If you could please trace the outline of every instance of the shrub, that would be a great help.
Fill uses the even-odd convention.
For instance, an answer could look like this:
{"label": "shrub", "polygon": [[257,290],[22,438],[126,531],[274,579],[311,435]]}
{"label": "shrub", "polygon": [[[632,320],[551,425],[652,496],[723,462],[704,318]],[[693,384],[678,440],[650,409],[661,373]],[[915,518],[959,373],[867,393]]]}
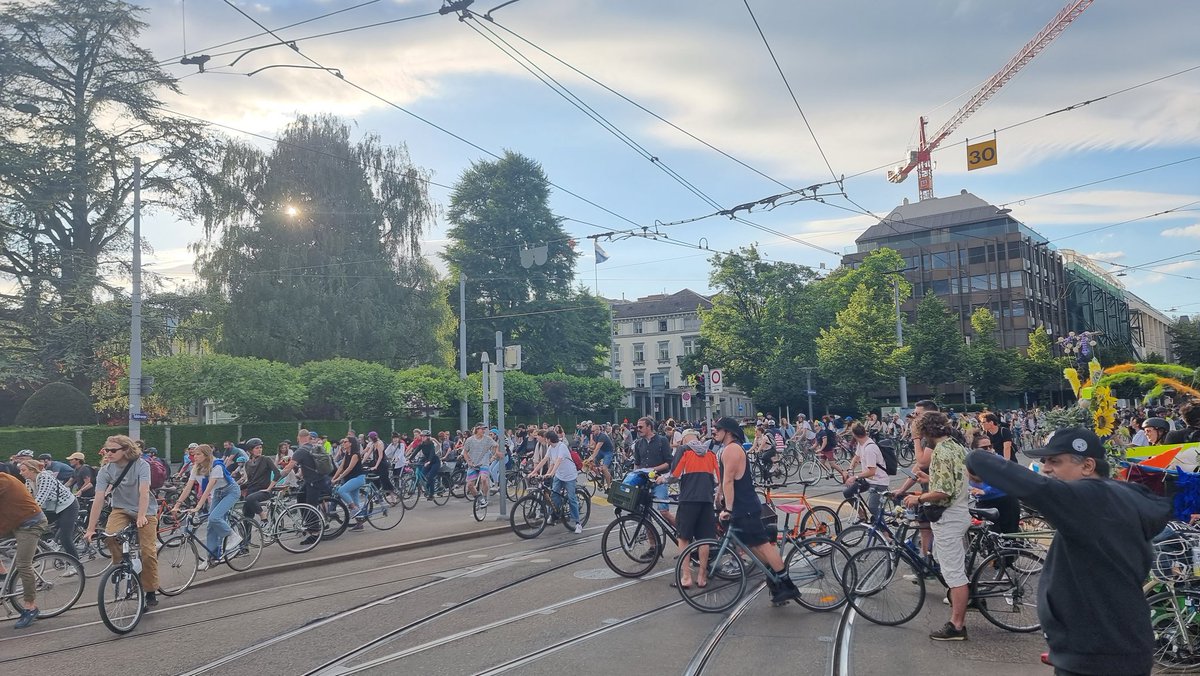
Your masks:
{"label": "shrub", "polygon": [[83,393],[69,384],[60,382],[48,384],[34,393],[23,405],[14,422],[17,426],[42,427],[66,425],[96,425],[96,415],[90,399]]}

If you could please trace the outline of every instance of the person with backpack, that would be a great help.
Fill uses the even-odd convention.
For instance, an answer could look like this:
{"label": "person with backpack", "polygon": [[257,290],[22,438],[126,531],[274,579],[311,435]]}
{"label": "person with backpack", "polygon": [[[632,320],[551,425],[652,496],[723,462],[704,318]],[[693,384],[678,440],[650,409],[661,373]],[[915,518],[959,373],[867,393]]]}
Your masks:
{"label": "person with backpack", "polygon": [[[330,478],[333,472],[332,456],[327,452],[323,444],[308,429],[301,429],[297,435],[298,448],[291,454],[291,458],[283,469],[283,473],[301,471],[301,493],[297,501],[310,505],[319,510],[321,499],[332,493],[332,484]],[[307,537],[300,543],[306,546],[317,542],[321,534],[322,524],[318,522],[304,524]]]}
{"label": "person with backpack", "polygon": [[[889,489],[888,467],[883,452],[879,446],[871,437],[866,427],[860,422],[854,422],[850,429],[856,445],[854,458],[845,482],[847,487],[843,494],[847,497],[863,492],[867,492],[867,504],[873,521],[879,517],[882,506],[881,496]],[[860,474],[854,474],[855,467],[861,467]]]}
{"label": "person with backpack", "polygon": [[232,529],[228,519],[228,514],[240,496],[240,489],[222,460],[214,458],[212,446],[202,444],[192,451],[192,469],[187,482],[171,512],[178,514],[182,504],[189,496],[194,485],[199,484],[200,496],[191,512],[199,512],[207,502],[210,506],[206,532],[206,547],[208,554],[199,564],[198,570],[204,571],[218,564],[227,556],[236,555],[241,544],[242,537]]}
{"label": "person with backpack", "polygon": [[153,492],[162,487],[166,482],[169,475],[169,470],[163,460],[158,457],[156,448],[150,447],[144,456],[151,468],[151,476],[150,487]]}

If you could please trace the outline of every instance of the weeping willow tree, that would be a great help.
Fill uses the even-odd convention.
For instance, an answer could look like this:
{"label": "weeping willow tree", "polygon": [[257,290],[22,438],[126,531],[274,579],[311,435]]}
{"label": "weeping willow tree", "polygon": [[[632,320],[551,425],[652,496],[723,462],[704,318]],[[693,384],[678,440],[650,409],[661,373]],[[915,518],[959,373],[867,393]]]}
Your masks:
{"label": "weeping willow tree", "polygon": [[450,336],[454,325],[441,281],[420,254],[420,237],[433,221],[436,210],[427,193],[427,173],[413,165],[404,146],[385,146],[375,134],[353,142],[348,125],[334,116],[301,116],[283,130],[278,143],[269,153],[240,143],[230,143],[222,162],[227,185],[206,195],[207,239],[198,246],[197,274],[225,300],[218,350],[236,356],[258,357],[295,364],[338,357],[359,359],[401,368],[423,364],[448,365],[452,355]]}

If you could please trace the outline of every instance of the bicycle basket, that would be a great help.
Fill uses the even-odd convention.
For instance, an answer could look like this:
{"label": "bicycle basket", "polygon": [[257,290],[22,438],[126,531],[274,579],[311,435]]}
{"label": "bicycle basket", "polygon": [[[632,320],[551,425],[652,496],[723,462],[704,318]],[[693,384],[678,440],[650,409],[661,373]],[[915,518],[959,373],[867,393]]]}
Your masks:
{"label": "bicycle basket", "polygon": [[1200,533],[1192,531],[1176,532],[1174,537],[1155,543],[1150,574],[1153,579],[1163,582],[1181,582],[1200,579],[1200,567],[1193,557],[1193,548],[1200,548]]}
{"label": "bicycle basket", "polygon": [[608,500],[614,507],[627,511],[633,511],[647,500],[649,496],[649,492],[645,486],[638,486],[622,483],[613,483],[608,494]]}

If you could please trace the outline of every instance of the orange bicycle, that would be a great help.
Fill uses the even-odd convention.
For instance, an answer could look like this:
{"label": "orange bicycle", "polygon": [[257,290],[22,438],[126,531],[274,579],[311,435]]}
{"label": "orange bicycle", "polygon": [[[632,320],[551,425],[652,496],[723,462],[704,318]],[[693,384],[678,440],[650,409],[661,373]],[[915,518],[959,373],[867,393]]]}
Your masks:
{"label": "orange bicycle", "polygon": [[[773,492],[774,489],[787,487],[782,485],[765,486],[761,494],[767,505],[786,514],[798,516],[795,526],[790,527],[788,531],[790,537],[797,539],[820,537],[835,539],[841,530],[841,522],[837,513],[830,507],[812,504],[806,494],[808,485],[803,485],[801,493],[785,493]],[[788,500],[793,501],[780,504],[779,500]],[[789,518],[785,523],[791,522]]]}

